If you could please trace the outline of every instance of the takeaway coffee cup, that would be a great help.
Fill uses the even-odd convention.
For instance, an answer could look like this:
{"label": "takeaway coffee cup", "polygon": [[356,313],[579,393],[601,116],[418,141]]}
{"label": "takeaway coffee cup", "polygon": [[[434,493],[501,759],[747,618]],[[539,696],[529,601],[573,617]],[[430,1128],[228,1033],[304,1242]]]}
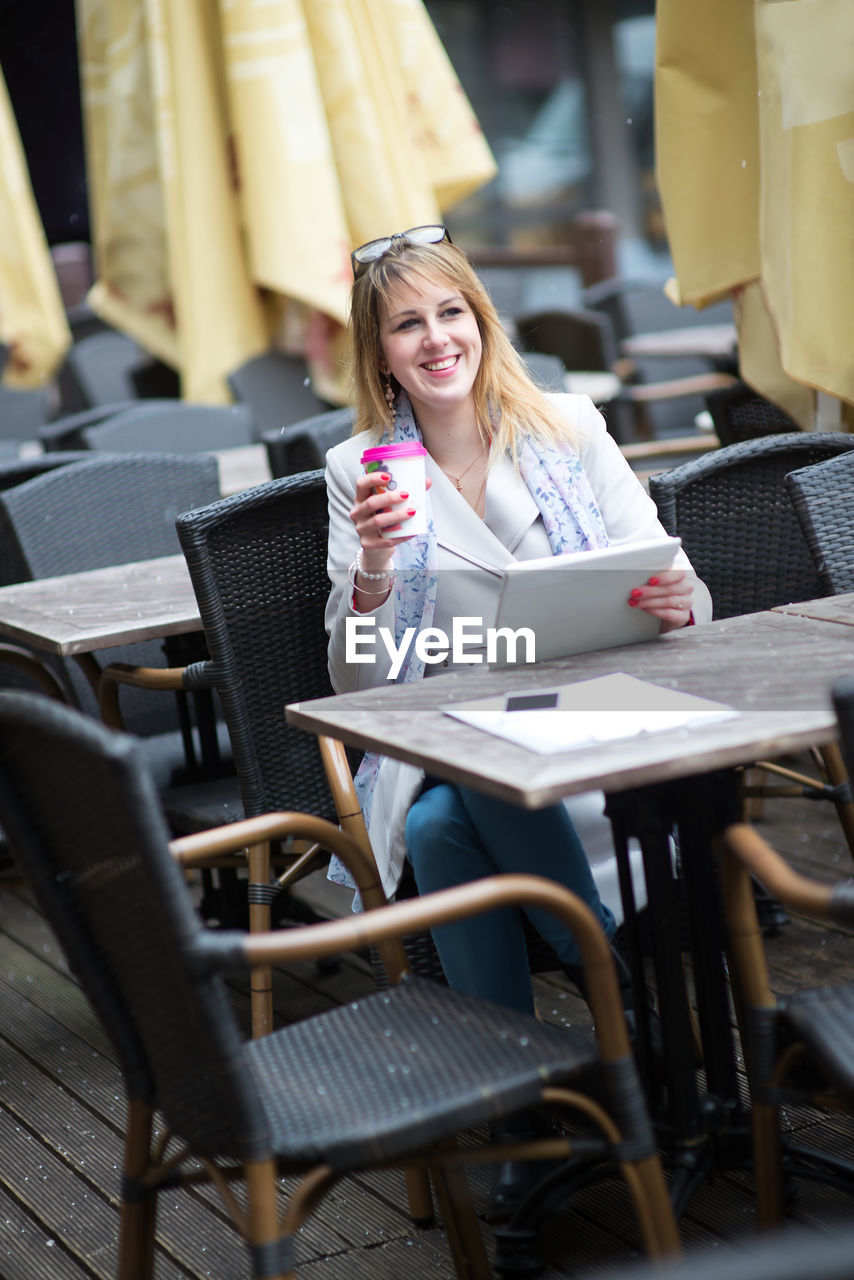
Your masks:
{"label": "takeaway coffee cup", "polygon": [[425,459],[428,451],[417,440],[378,446],[364,451],[361,461],[367,473],[381,470],[390,476],[388,484],[377,491],[403,491],[409,495],[403,510],[415,508],[415,515],[401,520],[401,528],[383,532],[383,536],[390,539],[397,539],[427,532],[425,500],[426,488]]}

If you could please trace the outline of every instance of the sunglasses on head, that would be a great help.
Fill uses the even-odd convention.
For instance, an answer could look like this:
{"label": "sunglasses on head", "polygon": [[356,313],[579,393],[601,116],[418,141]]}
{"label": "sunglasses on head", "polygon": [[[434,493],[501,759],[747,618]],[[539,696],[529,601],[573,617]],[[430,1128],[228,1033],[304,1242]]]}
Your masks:
{"label": "sunglasses on head", "polygon": [[446,241],[451,244],[451,238],[445,226],[437,224],[415,227],[403,232],[369,241],[350,253],[354,279],[371,263],[383,257],[391,248],[395,241],[401,240],[410,245],[421,245],[436,244]]}

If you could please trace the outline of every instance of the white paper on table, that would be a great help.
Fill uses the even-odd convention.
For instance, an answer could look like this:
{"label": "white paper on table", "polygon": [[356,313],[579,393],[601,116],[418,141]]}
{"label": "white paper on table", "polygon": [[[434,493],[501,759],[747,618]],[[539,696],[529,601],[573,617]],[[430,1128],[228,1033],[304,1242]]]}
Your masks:
{"label": "white paper on table", "polygon": [[[668,730],[707,724],[735,717],[739,713],[725,704],[650,683],[624,673],[613,674],[543,690],[514,691],[494,697],[444,705],[442,711],[471,725],[540,753],[551,753]],[[522,701],[533,694],[538,698],[551,694],[556,704],[546,708],[507,710],[508,700],[518,696]]]}

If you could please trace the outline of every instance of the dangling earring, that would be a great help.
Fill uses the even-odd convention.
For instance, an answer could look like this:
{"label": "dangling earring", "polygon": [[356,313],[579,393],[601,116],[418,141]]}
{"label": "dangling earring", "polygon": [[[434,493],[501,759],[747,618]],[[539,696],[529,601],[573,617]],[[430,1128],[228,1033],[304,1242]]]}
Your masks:
{"label": "dangling earring", "polygon": [[381,375],[384,381],[384,385],[383,392],[388,406],[389,414],[389,421],[393,431],[394,419],[395,393],[392,384],[390,374],[385,372]]}

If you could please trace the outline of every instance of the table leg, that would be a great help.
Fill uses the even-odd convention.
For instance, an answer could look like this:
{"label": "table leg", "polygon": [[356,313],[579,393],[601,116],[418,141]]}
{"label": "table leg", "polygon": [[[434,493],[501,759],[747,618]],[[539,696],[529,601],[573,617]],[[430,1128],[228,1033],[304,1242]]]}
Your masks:
{"label": "table leg", "polygon": [[[648,1040],[640,1035],[639,1054],[645,1080],[654,1082],[649,1104],[673,1169],[671,1196],[678,1215],[706,1175],[717,1169],[744,1166],[750,1154],[748,1118],[740,1102],[724,957],[725,936],[720,889],[711,852],[711,836],[731,820],[737,800],[735,775],[728,771],[723,774],[695,777],[607,797],[606,811],[613,825],[626,923],[628,958],[634,977],[639,1021],[647,1012],[643,992],[643,954],[629,869],[627,837],[635,834],[641,845],[647,887],[650,945],[658,992],[663,1048],[661,1061],[651,1060]],[[683,950],[691,953],[703,1053],[706,1089],[698,1086],[695,1042],[682,965]],[[680,873],[674,872],[669,835],[674,828],[679,831]]]}

